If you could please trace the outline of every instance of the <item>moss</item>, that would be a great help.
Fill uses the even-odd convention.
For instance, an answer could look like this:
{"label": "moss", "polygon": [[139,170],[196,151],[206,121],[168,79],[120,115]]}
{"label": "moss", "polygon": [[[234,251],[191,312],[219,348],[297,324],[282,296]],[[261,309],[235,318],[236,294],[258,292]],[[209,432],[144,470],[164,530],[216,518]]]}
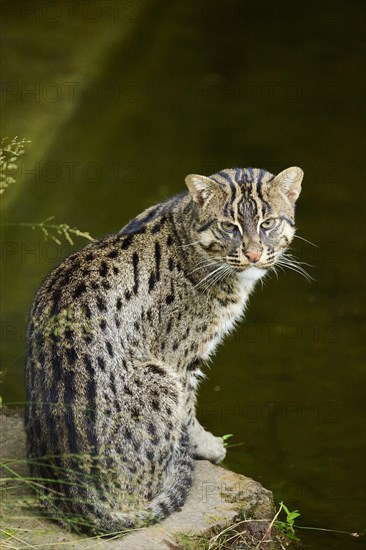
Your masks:
{"label": "moss", "polygon": [[192,535],[185,533],[179,533],[175,535],[176,546],[171,546],[171,550],[226,550],[264,548],[267,550],[277,550],[298,547],[295,543],[277,531],[270,520],[258,520],[241,518],[238,516],[231,525],[224,528],[215,527],[199,535]]}

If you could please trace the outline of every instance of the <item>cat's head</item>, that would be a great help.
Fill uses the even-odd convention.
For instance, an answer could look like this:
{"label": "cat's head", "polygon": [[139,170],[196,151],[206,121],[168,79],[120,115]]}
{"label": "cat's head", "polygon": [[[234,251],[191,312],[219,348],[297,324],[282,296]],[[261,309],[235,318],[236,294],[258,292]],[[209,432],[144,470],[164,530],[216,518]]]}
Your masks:
{"label": "cat's head", "polygon": [[187,176],[186,181],[195,209],[195,220],[192,228],[195,238],[207,255],[223,262],[236,270],[241,271],[253,266],[263,269],[273,266],[293,239],[295,231],[294,224],[295,203],[301,191],[303,172],[299,167],[290,167],[275,176],[263,169],[243,168],[226,169],[207,177],[195,174]]}

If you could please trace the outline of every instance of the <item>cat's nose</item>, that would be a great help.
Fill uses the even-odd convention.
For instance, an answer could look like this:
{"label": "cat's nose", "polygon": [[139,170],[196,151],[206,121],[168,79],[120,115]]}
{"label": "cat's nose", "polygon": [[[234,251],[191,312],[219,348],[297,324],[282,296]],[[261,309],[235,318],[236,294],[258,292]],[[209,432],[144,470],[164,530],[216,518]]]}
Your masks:
{"label": "cat's nose", "polygon": [[246,257],[250,262],[255,263],[259,261],[262,255],[262,251],[259,247],[255,247],[251,246],[247,248],[246,248],[244,252],[244,253]]}

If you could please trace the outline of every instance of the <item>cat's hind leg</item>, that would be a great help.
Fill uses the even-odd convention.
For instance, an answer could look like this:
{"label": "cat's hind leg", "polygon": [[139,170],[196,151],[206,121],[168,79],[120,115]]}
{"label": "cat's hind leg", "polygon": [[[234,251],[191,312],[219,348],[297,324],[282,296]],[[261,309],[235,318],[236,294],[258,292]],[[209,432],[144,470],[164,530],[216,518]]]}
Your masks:
{"label": "cat's hind leg", "polygon": [[165,365],[156,361],[136,364],[127,371],[120,388],[121,392],[120,398],[121,422],[116,424],[115,444],[120,460],[121,475],[129,478],[129,492],[142,499],[154,518],[159,520],[183,504],[185,500],[192,482],[194,462],[190,453],[189,440],[182,410],[182,394],[181,383],[177,375]]}

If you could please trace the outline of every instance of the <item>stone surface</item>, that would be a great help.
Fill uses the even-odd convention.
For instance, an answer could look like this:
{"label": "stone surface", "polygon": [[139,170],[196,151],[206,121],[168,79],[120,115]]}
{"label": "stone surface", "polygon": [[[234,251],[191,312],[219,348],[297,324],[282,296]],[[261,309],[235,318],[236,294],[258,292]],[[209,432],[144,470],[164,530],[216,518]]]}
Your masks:
{"label": "stone surface", "polygon": [[29,481],[17,479],[18,475],[27,476],[27,468],[25,460],[25,437],[21,418],[17,415],[3,415],[1,416],[0,439],[0,460],[2,465],[0,485],[1,491],[1,529],[7,529],[7,535],[2,535],[0,546],[4,548],[27,548],[41,545],[45,549],[71,548],[75,550],[97,549],[146,550],[180,550],[179,534],[194,535],[211,532],[213,528],[224,528],[236,522],[240,511],[246,517],[258,519],[271,519],[273,512],[272,494],[255,481],[205,461],[196,461],[195,480],[190,494],[181,511],[174,513],[159,524],[138,530],[118,539],[104,539],[83,537],[66,531],[55,523],[43,518],[41,510],[37,508]]}

